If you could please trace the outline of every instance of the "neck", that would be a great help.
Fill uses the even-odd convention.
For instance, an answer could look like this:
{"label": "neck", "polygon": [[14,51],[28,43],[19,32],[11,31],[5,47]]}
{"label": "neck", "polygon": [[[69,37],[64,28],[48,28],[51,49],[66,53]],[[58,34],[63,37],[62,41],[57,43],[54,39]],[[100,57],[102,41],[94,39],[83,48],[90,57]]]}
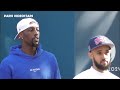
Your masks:
{"label": "neck", "polygon": [[29,45],[22,44],[22,46],[21,50],[25,53],[29,55],[30,55],[34,56],[36,53],[36,51],[37,47],[27,46]]}

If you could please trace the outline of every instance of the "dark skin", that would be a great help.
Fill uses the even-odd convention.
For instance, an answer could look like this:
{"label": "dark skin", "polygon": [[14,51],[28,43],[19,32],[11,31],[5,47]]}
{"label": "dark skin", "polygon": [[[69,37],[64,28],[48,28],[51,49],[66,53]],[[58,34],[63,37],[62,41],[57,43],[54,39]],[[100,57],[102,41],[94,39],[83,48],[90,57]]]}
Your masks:
{"label": "dark skin", "polygon": [[18,38],[22,40],[22,46],[21,50],[25,53],[33,56],[36,54],[36,50],[38,46],[39,42],[39,35],[40,37],[39,27],[35,27],[34,26],[30,27],[21,32],[18,37],[20,37]]}

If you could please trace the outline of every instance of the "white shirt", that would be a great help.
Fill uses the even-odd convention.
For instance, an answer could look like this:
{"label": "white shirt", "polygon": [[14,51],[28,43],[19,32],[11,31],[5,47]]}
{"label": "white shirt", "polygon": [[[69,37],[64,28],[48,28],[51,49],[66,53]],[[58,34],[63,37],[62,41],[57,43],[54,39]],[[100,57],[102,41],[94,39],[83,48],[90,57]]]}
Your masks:
{"label": "white shirt", "polygon": [[92,67],[91,68],[85,71],[84,71],[81,73],[75,76],[73,79],[120,79],[119,77],[113,74],[107,70],[103,72],[103,73],[96,70]]}

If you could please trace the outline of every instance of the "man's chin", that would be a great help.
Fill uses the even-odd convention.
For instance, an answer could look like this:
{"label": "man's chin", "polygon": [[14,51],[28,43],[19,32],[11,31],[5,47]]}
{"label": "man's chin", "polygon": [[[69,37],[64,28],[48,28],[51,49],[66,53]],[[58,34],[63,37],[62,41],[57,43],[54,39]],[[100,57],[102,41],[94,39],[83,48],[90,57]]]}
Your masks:
{"label": "man's chin", "polygon": [[33,47],[38,47],[39,44],[32,44]]}
{"label": "man's chin", "polygon": [[110,64],[103,63],[99,64],[94,60],[94,63],[97,68],[101,70],[107,70],[109,68]]}
{"label": "man's chin", "polygon": [[101,64],[103,67],[107,67],[108,65],[108,63],[101,63]]}
{"label": "man's chin", "polygon": [[108,68],[108,66],[101,66],[101,68],[99,69],[103,70],[107,70]]}

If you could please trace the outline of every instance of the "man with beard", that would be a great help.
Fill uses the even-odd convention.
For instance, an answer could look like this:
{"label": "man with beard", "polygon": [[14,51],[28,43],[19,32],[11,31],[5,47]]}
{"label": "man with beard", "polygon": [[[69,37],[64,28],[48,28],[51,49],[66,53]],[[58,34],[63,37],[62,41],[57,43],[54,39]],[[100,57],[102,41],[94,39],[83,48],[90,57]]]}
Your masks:
{"label": "man with beard", "polygon": [[102,35],[97,35],[99,36],[96,36],[90,39],[88,47],[89,50],[88,55],[90,59],[91,59],[93,64],[92,64],[91,68],[87,70],[82,72],[74,77],[73,79],[119,79],[119,77],[111,73],[108,69],[110,66],[110,65],[114,58],[113,54],[115,54],[115,46],[113,42],[108,38],[107,37]]}
{"label": "man with beard", "polygon": [[0,79],[61,79],[61,77],[58,65],[56,58],[53,54],[42,49],[40,44],[39,43],[39,38],[40,34],[39,25],[37,21],[35,19],[31,18],[25,18],[21,20],[20,20],[17,25],[17,30],[18,34],[16,35],[14,39],[18,39],[21,40],[22,44],[20,45],[16,45],[11,47],[11,50],[9,55],[3,60],[2,61],[0,67]]}

